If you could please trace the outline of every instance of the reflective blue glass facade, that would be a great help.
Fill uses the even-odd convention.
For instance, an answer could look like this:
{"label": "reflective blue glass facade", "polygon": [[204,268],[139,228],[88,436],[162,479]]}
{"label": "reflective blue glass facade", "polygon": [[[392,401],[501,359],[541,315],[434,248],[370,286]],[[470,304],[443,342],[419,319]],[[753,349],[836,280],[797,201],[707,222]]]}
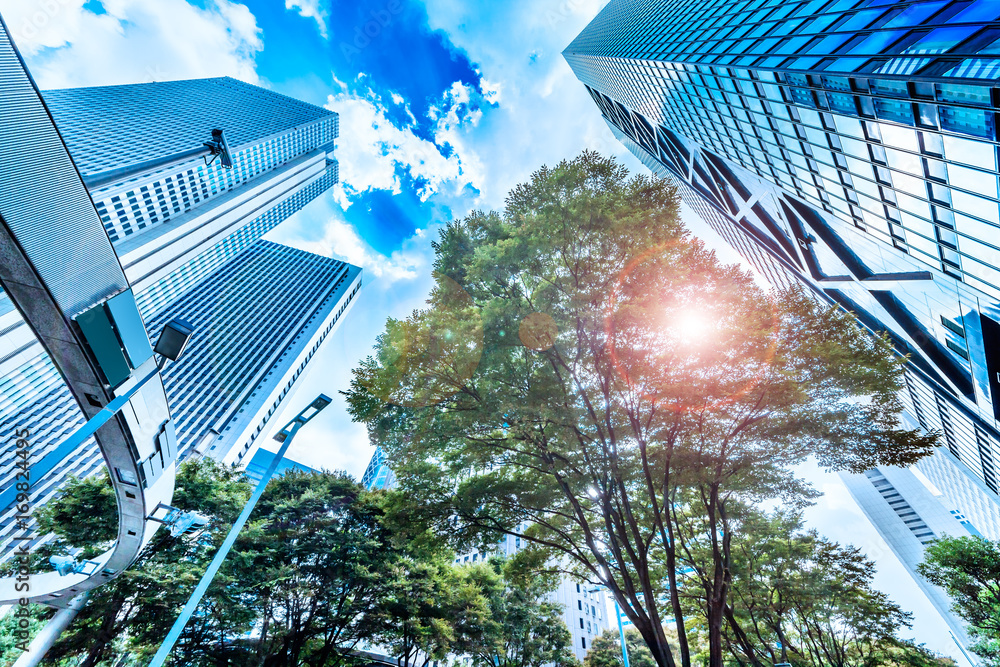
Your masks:
{"label": "reflective blue glass facade", "polygon": [[361,482],[364,487],[369,490],[386,489],[392,489],[395,485],[395,475],[388,465],[387,459],[381,447],[377,447],[363,475]]}
{"label": "reflective blue glass facade", "polygon": [[[274,459],[276,454],[268,450],[262,449],[258,449],[245,468],[244,471],[248,479],[254,484],[259,483]],[[289,470],[297,470],[303,472],[316,472],[314,469],[284,457],[279,463],[274,474],[275,477],[280,476]]]}
{"label": "reflective blue glass facade", "polygon": [[[181,457],[200,445],[205,455],[223,460],[235,446],[238,450],[233,458],[240,462],[266,427],[275,412],[329,332],[335,327],[360,288],[360,269],[343,262],[267,241],[259,241],[220,268],[146,322],[147,331],[158,332],[175,316],[189,322],[195,331],[181,358],[163,371],[164,386],[173,413]],[[287,374],[292,371],[281,391],[267,405],[263,399],[274,392],[278,380]],[[254,427],[247,438],[243,436],[250,424]],[[292,364],[300,359],[297,369]]]}
{"label": "reflective blue glass facade", "polygon": [[[998,197],[997,114],[1000,109],[1000,21],[1000,3],[990,0],[889,1],[885,0],[612,0],[563,53],[618,138],[653,171],[676,182],[685,201],[775,285],[802,281],[823,298],[852,310],[869,329],[888,332],[900,353],[911,355],[903,399],[914,422],[943,432],[945,447],[921,468],[967,515],[975,516],[983,533],[1000,539],[1000,282],[1000,201]],[[966,474],[975,491],[952,492],[954,467],[933,461],[942,457]]]}

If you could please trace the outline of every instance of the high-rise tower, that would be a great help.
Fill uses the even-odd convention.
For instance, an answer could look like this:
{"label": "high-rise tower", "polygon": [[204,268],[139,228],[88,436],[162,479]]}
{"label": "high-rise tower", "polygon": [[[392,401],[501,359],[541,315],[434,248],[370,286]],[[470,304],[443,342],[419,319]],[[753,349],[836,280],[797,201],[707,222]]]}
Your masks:
{"label": "high-rise tower", "polygon": [[[42,95],[102,219],[152,336],[173,316],[195,324],[195,333],[184,357],[164,372],[183,456],[195,450],[229,462],[243,459],[321,344],[353,302],[360,287],[359,268],[260,240],[263,235],[338,182],[338,165],[333,155],[339,124],[334,112],[228,78],[47,91]],[[15,427],[29,428],[34,436],[36,460],[44,460],[81,422],[59,374],[8,299],[0,293],[0,426],[11,433]],[[102,468],[104,461],[92,443],[60,458],[37,488],[36,505],[51,497],[67,474],[88,475]],[[231,167],[205,153],[221,129]],[[7,483],[14,462],[10,451],[0,454],[0,487]],[[4,543],[3,528],[13,511],[0,507],[0,547]],[[75,248],[53,248],[53,252],[73,253]]]}
{"label": "high-rise tower", "polygon": [[[991,78],[1000,73],[1000,4],[993,2],[868,2],[861,0],[697,0],[611,1],[564,53],[618,138],[651,169],[676,181],[686,202],[775,284],[802,282],[823,298],[852,310],[869,329],[889,332],[899,352],[911,355],[904,398],[910,413],[924,428],[941,430],[951,458],[960,462],[985,493],[966,495],[990,521],[982,530],[994,539],[1000,486],[1000,252],[996,116],[1000,95]],[[946,493],[953,484],[931,463],[924,472]]]}
{"label": "high-rise tower", "polygon": [[[934,540],[945,536],[958,537],[980,534],[971,522],[957,510],[947,510],[930,489],[911,470],[890,467],[870,470],[863,474],[839,473],[853,498],[905,568],[912,573],[923,559],[924,547]],[[951,601],[946,592],[918,576],[913,576],[915,581],[932,605],[945,621],[954,640],[963,648],[971,644],[964,623],[951,609]]]}
{"label": "high-rise tower", "polygon": [[888,332],[899,352],[909,356],[903,400],[915,423],[943,433],[944,449],[917,465],[961,515],[972,517],[985,537],[1000,539],[1000,207],[998,196],[997,113],[1000,109],[1000,3],[990,0],[647,0],[612,0],[563,53],[617,137],[655,173],[672,178],[687,204],[775,285],[802,283],[823,299],[849,308],[868,329]]}

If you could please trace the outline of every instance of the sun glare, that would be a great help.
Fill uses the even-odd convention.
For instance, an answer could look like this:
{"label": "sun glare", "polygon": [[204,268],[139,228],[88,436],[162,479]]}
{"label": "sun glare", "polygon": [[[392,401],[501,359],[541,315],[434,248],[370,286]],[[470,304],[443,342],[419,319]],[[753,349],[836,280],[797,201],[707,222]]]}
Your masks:
{"label": "sun glare", "polygon": [[697,345],[705,341],[712,333],[711,324],[703,314],[691,311],[686,311],[679,313],[671,313],[668,317],[668,322],[673,336],[680,341],[689,345]]}

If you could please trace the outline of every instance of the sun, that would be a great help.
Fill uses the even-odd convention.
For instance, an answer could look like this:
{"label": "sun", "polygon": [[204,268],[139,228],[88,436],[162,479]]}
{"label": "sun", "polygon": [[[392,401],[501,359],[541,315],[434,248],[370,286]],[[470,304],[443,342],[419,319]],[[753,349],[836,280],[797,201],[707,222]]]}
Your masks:
{"label": "sun", "polygon": [[671,336],[687,345],[699,345],[712,337],[714,327],[708,318],[702,313],[695,311],[688,310],[680,312],[671,312],[666,316]]}

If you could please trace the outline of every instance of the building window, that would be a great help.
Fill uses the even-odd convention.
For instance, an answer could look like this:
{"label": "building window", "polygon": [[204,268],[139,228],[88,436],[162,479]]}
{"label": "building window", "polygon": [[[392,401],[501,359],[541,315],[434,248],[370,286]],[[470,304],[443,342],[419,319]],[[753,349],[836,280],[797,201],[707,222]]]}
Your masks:
{"label": "building window", "polygon": [[582,601],[580,600],[578,600],[578,610],[582,610],[583,609],[582,605]]}
{"label": "building window", "polygon": [[582,617],[579,619],[580,627],[582,630],[584,627],[584,620]]}
{"label": "building window", "polygon": [[582,644],[582,648],[585,649],[587,648],[586,643],[586,638],[584,637],[581,638]]}

